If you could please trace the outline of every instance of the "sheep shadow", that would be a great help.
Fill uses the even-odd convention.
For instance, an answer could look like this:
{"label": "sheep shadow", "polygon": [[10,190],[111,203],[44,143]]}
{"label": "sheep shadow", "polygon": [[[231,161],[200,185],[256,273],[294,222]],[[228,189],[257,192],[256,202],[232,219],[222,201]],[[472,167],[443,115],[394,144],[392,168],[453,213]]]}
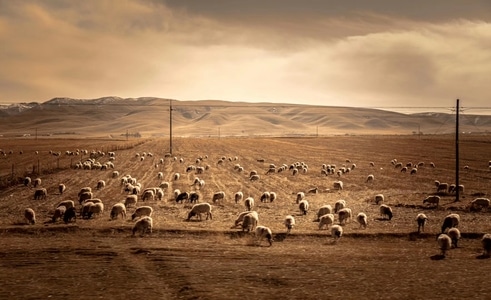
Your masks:
{"label": "sheep shadow", "polygon": [[476,259],[489,259],[490,257],[490,255],[488,254],[482,254],[477,256],[476,255]]}
{"label": "sheep shadow", "polygon": [[430,259],[433,260],[441,260],[445,259],[445,256],[441,254],[438,254],[430,256]]}
{"label": "sheep shadow", "polygon": [[273,239],[274,239],[275,242],[282,242],[286,239],[289,234],[287,233],[278,233],[276,234],[275,234]]}
{"label": "sheep shadow", "polygon": [[380,217],[374,219],[377,221],[391,221],[391,220],[386,218]]}

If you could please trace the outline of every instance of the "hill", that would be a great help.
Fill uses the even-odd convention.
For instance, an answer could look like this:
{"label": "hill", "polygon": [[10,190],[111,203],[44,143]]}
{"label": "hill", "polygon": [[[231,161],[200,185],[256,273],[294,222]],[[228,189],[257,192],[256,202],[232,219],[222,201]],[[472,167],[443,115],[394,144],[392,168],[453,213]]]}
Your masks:
{"label": "hill", "polygon": [[[170,106],[172,102],[172,125],[173,135],[197,137],[210,136],[299,136],[332,135],[385,134],[446,134],[455,132],[455,114],[429,112],[416,114],[406,114],[376,109],[349,107],[317,106],[297,104],[252,103],[211,100],[183,101],[147,97],[134,98],[104,97],[97,99],[83,99],[57,98],[41,103],[32,102],[6,106],[0,106],[0,134],[4,136],[41,136],[62,135],[118,137],[128,135],[147,136],[167,136],[170,131]],[[483,133],[491,130],[491,116],[481,115],[464,115],[460,120],[461,132],[476,132]]]}

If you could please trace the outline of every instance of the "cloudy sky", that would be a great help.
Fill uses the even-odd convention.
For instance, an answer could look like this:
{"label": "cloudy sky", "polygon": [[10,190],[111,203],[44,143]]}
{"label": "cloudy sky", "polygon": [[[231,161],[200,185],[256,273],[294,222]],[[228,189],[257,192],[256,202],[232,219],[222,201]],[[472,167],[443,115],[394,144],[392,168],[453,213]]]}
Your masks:
{"label": "cloudy sky", "polygon": [[234,101],[296,103],[323,105],[374,107],[451,107],[458,97],[464,107],[491,107],[491,0],[419,0],[407,1],[385,0],[138,0],[50,0],[22,1],[0,0],[0,103],[28,102],[32,101],[43,102],[55,97],[96,98],[105,96],[140,97],[152,96],[182,100],[217,99]]}

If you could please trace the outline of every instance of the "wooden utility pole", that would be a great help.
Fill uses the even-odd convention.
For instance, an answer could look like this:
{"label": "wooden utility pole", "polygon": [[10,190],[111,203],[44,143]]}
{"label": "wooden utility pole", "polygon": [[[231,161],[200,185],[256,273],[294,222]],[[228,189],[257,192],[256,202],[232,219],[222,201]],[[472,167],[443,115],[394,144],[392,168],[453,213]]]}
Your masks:
{"label": "wooden utility pole", "polygon": [[172,104],[172,100],[170,100],[169,115],[169,123],[170,121],[169,127],[170,131],[169,138],[169,153],[172,155],[173,148],[172,143],[172,110],[173,112]]}
{"label": "wooden utility pole", "polygon": [[455,202],[456,202],[460,201],[459,196],[459,145],[459,99],[457,99],[456,102],[456,125],[455,146],[455,152],[456,150],[455,157],[455,168],[456,174],[455,172],[456,197]]}

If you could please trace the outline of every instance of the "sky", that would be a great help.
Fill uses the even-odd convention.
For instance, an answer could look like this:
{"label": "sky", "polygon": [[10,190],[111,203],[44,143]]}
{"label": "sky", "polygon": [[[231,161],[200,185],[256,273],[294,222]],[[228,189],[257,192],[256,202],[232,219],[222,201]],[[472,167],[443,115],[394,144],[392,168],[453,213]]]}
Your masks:
{"label": "sky", "polygon": [[157,97],[185,100],[215,99],[219,100],[385,108],[408,107],[413,108],[452,107],[459,98],[462,106],[470,109],[491,108],[491,0],[418,0],[408,1],[386,0],[167,0],[24,0],[20,1],[0,0],[0,103],[43,102],[56,97],[91,99],[107,96],[130,97]]}

